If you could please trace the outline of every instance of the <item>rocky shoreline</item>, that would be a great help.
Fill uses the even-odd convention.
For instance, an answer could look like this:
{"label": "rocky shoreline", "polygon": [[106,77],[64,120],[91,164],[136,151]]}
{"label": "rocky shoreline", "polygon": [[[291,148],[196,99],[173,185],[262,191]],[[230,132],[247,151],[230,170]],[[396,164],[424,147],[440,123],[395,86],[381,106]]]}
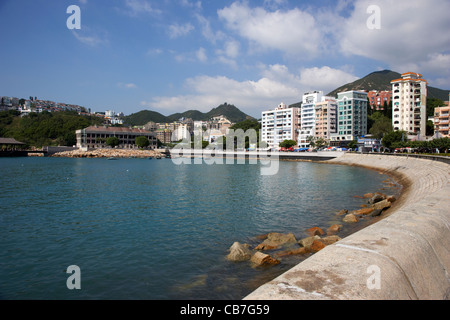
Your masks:
{"label": "rocky shoreline", "polygon": [[52,157],[57,157],[80,158],[136,158],[165,157],[165,155],[161,153],[154,150],[127,149],[98,149],[85,151],[78,149],[79,150],[66,151],[53,154]]}
{"label": "rocky shoreline", "polygon": [[280,233],[274,232],[263,235],[256,236],[261,242],[252,249],[250,244],[246,243],[234,242],[229,249],[229,253],[226,257],[229,261],[236,262],[250,261],[252,267],[279,265],[283,257],[300,255],[306,257],[319,251],[327,246],[337,242],[342,239],[338,234],[342,229],[345,224],[356,224],[361,220],[376,217],[382,217],[386,215],[390,207],[396,200],[395,196],[390,196],[377,192],[375,193],[368,193],[358,197],[366,200],[366,203],[361,205],[361,209],[350,211],[343,209],[335,214],[341,220],[342,224],[334,224],[328,227],[325,231],[319,227],[313,227],[303,231],[309,236],[298,240],[297,240],[293,233]]}

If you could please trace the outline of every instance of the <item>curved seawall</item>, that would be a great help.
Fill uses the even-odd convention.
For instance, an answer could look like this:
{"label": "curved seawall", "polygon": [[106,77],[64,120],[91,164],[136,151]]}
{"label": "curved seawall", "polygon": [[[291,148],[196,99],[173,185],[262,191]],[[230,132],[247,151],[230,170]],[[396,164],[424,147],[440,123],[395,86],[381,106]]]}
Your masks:
{"label": "curved seawall", "polygon": [[325,163],[361,166],[378,170],[396,177],[397,181],[404,185],[404,192],[390,215],[376,223],[365,228],[325,248],[273,280],[263,285],[247,296],[244,300],[283,300],[340,299],[344,300],[365,299],[372,300],[405,299],[450,299],[450,166],[448,162],[413,157],[370,154],[348,154]]}

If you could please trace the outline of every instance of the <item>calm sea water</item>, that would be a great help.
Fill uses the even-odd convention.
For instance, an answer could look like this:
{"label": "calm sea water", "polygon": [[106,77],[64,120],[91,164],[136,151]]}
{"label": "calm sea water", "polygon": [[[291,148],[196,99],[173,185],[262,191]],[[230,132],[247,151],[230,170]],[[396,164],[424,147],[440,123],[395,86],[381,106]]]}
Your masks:
{"label": "calm sea water", "polygon": [[[247,262],[233,263],[226,260],[227,250],[236,241],[257,244],[256,236],[270,232],[292,232],[300,240],[307,228],[315,226],[326,228],[339,221],[335,213],[341,209],[358,209],[363,200],[353,196],[381,190],[386,176],[374,171],[352,167],[301,162],[280,162],[279,174],[261,177],[259,165],[251,164],[219,165],[175,165],[171,160],[123,159],[112,161],[104,159],[24,158],[3,159],[0,164],[0,299],[240,299],[262,284],[300,262],[300,257],[285,258],[278,266],[267,268],[254,268]],[[68,277],[67,268],[72,265],[79,266],[81,273],[81,290],[69,290],[65,284]],[[343,232],[350,232],[349,227],[345,226]],[[394,193],[396,188],[383,192]]]}

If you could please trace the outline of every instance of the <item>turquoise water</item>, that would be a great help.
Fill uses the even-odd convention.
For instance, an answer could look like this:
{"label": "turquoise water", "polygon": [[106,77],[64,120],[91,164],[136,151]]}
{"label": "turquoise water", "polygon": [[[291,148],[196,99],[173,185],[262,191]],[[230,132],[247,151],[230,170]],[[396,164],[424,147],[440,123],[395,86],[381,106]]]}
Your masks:
{"label": "turquoise water", "polygon": [[[262,284],[301,261],[299,257],[283,259],[279,265],[271,268],[252,268],[248,262],[233,263],[226,260],[227,250],[235,241],[257,244],[256,236],[270,232],[292,232],[300,240],[307,228],[315,226],[326,228],[336,222],[336,212],[342,209],[358,209],[363,200],[353,196],[370,192],[379,191],[387,177],[375,171],[352,167],[301,162],[280,162],[279,173],[273,176],[261,176],[259,165],[251,164],[219,165],[175,165],[171,160],[121,159],[114,161],[102,159],[34,158],[2,159],[0,165],[0,299],[240,299]],[[66,271],[70,265],[79,265],[81,290],[69,290],[65,284],[69,276]],[[343,232],[352,231],[345,226]],[[391,194],[396,190],[383,191]]]}

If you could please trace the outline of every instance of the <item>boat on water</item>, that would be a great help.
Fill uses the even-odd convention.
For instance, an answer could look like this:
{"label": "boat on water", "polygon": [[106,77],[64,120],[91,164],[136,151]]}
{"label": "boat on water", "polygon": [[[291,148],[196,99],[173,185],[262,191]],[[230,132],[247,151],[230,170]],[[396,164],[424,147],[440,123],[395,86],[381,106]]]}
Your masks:
{"label": "boat on water", "polygon": [[113,157],[108,157],[107,160],[117,160],[117,158]]}

